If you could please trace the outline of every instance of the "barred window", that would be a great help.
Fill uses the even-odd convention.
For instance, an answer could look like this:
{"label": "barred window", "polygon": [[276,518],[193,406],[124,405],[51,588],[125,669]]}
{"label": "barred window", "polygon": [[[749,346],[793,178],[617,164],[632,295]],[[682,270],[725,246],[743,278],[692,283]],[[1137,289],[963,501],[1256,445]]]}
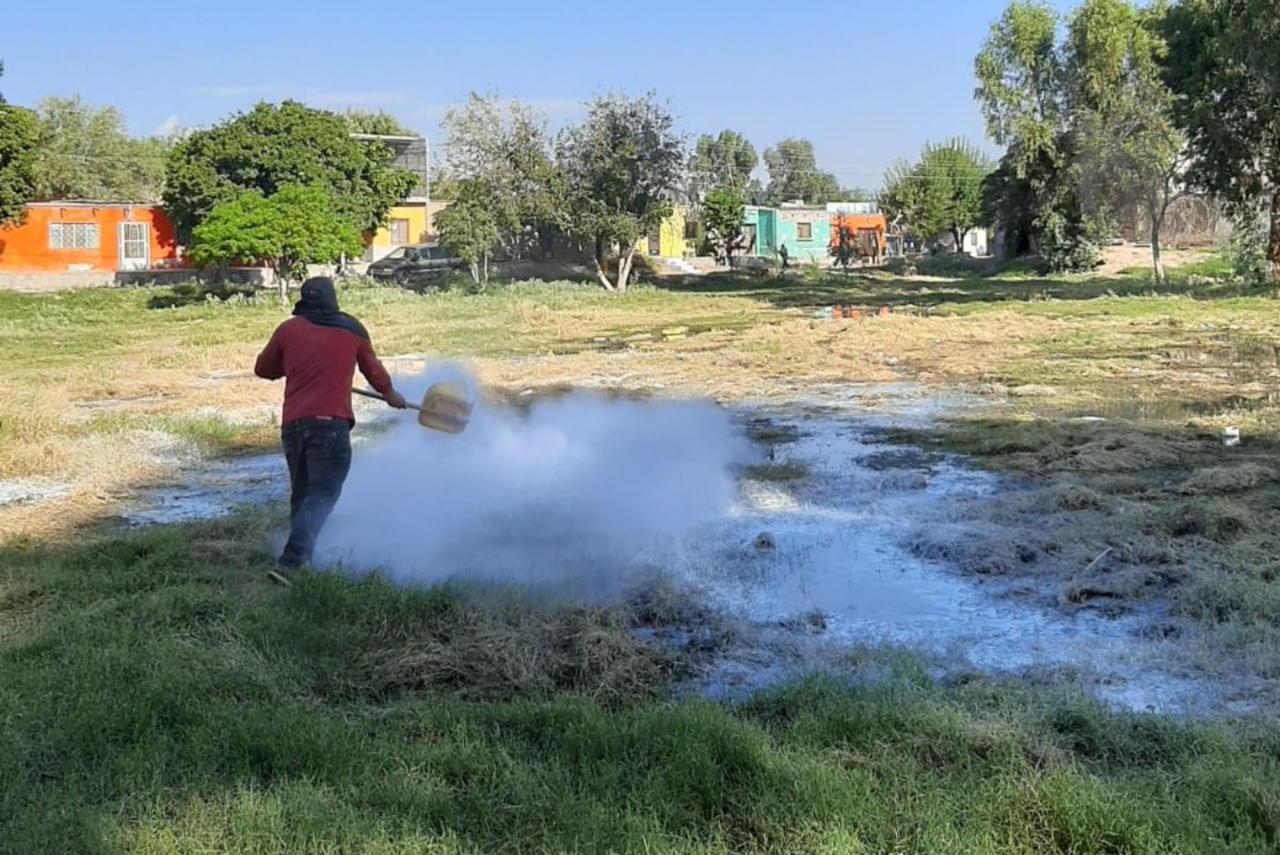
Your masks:
{"label": "barred window", "polygon": [[98,225],[94,223],[50,223],[49,228],[49,249],[95,249],[99,247]]}

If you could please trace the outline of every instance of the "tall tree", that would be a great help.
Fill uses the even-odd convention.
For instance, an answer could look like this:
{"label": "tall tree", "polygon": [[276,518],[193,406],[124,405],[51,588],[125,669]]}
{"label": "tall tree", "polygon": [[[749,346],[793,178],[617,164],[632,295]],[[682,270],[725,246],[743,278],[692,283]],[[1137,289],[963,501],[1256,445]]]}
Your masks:
{"label": "tall tree", "polygon": [[396,117],[384,110],[370,111],[352,107],[347,109],[342,113],[342,117],[351,133],[390,136],[418,136],[416,132],[401,123]]}
{"label": "tall tree", "polygon": [[734,252],[739,248],[739,242],[742,236],[744,221],[744,201],[741,191],[732,185],[717,186],[706,196],[703,206],[703,220],[711,240],[723,243],[726,261],[731,267]]}
{"label": "tall tree", "polygon": [[1163,31],[1169,43],[1166,66],[1167,79],[1175,94],[1175,116],[1188,137],[1191,161],[1188,177],[1197,185],[1220,196],[1237,216],[1252,216],[1258,206],[1266,207],[1270,223],[1266,252],[1271,282],[1280,282],[1280,50],[1280,10],[1274,0],[1181,0],[1166,16]]}
{"label": "tall tree", "polygon": [[1034,243],[1053,227],[1066,190],[1065,172],[1068,162],[1062,150],[1066,124],[1063,97],[1063,68],[1056,44],[1059,16],[1050,6],[1037,0],[1018,0],[1007,7],[999,20],[992,25],[988,39],[974,62],[978,85],[975,93],[986,121],[988,135],[996,144],[1006,147],[999,174],[1004,178],[1000,186],[1025,201],[1029,209],[1024,215],[1010,216],[1014,213],[1006,209],[1003,224],[1008,228],[1011,220],[1025,222],[1031,233],[1030,238]]}
{"label": "tall tree", "polygon": [[703,135],[698,138],[690,159],[691,195],[695,201],[702,200],[712,191],[718,188],[734,189],[741,194],[751,194],[760,188],[752,175],[759,162],[755,149],[749,141],[736,131],[727,129],[720,132],[718,136]]}
{"label": "tall tree", "polygon": [[1135,199],[1146,212],[1151,230],[1152,266],[1157,283],[1166,281],[1161,252],[1161,232],[1171,205],[1184,193],[1185,141],[1173,122],[1173,95],[1162,76],[1161,61],[1168,49],[1158,30],[1162,10],[1140,9],[1127,0],[1087,0],[1070,15],[1064,62],[1070,117],[1082,170],[1082,192],[1087,209],[1113,211]]}
{"label": "tall tree", "polygon": [[[562,132],[557,145],[558,160],[565,173],[573,229],[595,242],[598,279],[606,290],[625,291],[631,272],[636,240],[658,224],[671,210],[670,200],[681,179],[684,165],[683,140],[674,130],[674,118],[651,94],[636,98],[619,95],[597,97],[589,106],[587,117],[581,125]],[[606,268],[607,249],[612,245],[618,248],[618,269],[615,281],[610,281]]]}
{"label": "tall tree", "polygon": [[499,230],[490,210],[491,191],[476,182],[462,182],[459,187],[458,198],[435,218],[441,244],[468,264],[474,282],[482,288],[487,284],[489,272],[489,262],[493,248],[498,244],[500,237]]}
{"label": "tall tree", "polygon": [[194,228],[219,204],[237,199],[244,190],[255,190],[267,198],[286,185],[299,184],[321,189],[333,211],[359,232],[375,230],[383,221],[390,207],[404,199],[419,179],[411,172],[391,167],[392,152],[380,144],[352,139],[345,121],[336,114],[309,108],[297,102],[287,101],[279,105],[262,103],[209,129],[194,132],[171,150],[167,162],[164,201],[181,239],[186,239]]}
{"label": "tall tree", "polygon": [[[26,205],[35,195],[35,161],[38,142],[38,124],[34,114],[25,109],[6,105],[0,96],[0,227],[23,220]],[[0,76],[3,72],[3,66],[0,62]]]}
{"label": "tall tree", "polygon": [[982,183],[991,170],[991,165],[985,155],[969,141],[956,138],[940,143],[926,143],[916,164],[896,163],[886,174],[882,203],[889,218],[898,218],[912,232],[925,240],[944,232],[952,236],[956,253],[962,251],[964,239],[971,230],[979,225],[983,217]]}
{"label": "tall tree", "polygon": [[[515,100],[504,102],[494,95],[482,95],[472,92],[465,106],[451,108],[444,117],[446,163],[451,177],[463,185],[471,204],[485,205],[509,254],[521,254],[529,236],[536,237],[539,250],[544,256],[550,251],[555,232],[566,227],[563,177],[552,158],[545,117]],[[483,199],[476,195],[483,190],[486,195]]]}
{"label": "tall tree", "polygon": [[335,263],[343,254],[354,255],[360,251],[360,236],[350,222],[334,212],[327,191],[319,187],[304,187],[294,184],[282,186],[274,195],[265,198],[256,190],[243,191],[232,200],[218,204],[193,230],[189,256],[198,265],[216,264],[222,266],[237,262],[263,262],[272,268],[279,286],[282,305],[287,303],[289,283],[304,278],[307,264]]}
{"label": "tall tree", "polygon": [[164,177],[165,145],[158,139],[133,139],[127,132],[122,114],[115,107],[93,107],[77,95],[67,98],[47,97],[37,105],[40,141],[36,164],[36,193],[39,198],[146,202],[159,201]]}
{"label": "tall tree", "polygon": [[812,143],[806,139],[788,138],[765,150],[763,157],[768,171],[769,181],[765,191],[765,199],[768,204],[776,205],[789,201],[798,200],[812,204],[819,204],[837,198],[841,192],[838,180],[832,173],[818,171]]}
{"label": "tall tree", "polygon": [[[1052,269],[1088,269],[1100,262],[1099,248],[1105,229],[1104,219],[1088,216],[1080,197],[1080,163],[1076,156],[1078,141],[1070,123],[1070,95],[1064,58],[1057,39],[1059,15],[1041,0],[1015,0],[994,25],[975,62],[975,71],[979,84],[974,94],[980,102],[990,138],[1007,149],[986,190],[990,212],[1002,214],[999,223],[1006,240],[1038,250]],[[1025,227],[1025,234],[1010,234],[1011,227]]]}

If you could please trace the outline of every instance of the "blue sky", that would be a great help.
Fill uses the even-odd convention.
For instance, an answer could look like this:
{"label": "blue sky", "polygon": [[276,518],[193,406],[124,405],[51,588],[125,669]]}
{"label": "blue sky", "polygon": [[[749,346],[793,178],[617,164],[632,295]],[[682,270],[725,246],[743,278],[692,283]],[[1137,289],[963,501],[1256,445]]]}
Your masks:
{"label": "blue sky", "polygon": [[585,99],[606,90],[655,91],[668,102],[683,131],[696,135],[734,127],[752,140],[758,151],[788,135],[813,140],[820,167],[836,174],[845,186],[878,186],[883,169],[898,156],[913,157],[925,140],[961,135],[985,144],[982,121],[973,99],[973,57],[1007,0],[860,2],[778,2],[695,0],[617,5],[582,0],[372,4],[285,0],[225,0],[216,4],[145,0],[125,4],[52,1],[8,4],[0,30],[1,90],[10,103],[31,104],[45,95],[78,93],[89,102],[119,106],[135,134],[147,134],[177,126],[206,125],[260,100],[296,99],[325,108],[384,108],[439,143],[438,122],[448,106],[475,90],[519,98],[543,109],[554,126],[575,120]]}

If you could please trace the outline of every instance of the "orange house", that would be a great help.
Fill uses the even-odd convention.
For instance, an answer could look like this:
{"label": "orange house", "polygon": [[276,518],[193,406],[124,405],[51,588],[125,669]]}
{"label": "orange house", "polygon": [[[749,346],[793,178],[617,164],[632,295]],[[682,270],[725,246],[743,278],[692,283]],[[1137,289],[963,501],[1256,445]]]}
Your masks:
{"label": "orange house", "polygon": [[868,214],[850,213],[841,213],[832,216],[830,245],[836,247],[842,228],[848,232],[864,255],[881,255],[885,252],[887,223],[883,213]]}
{"label": "orange house", "polygon": [[140,204],[56,201],[32,203],[27,206],[25,220],[19,225],[0,228],[0,273],[43,273],[77,271],[128,271],[180,266],[182,262],[173,227],[160,206]]}

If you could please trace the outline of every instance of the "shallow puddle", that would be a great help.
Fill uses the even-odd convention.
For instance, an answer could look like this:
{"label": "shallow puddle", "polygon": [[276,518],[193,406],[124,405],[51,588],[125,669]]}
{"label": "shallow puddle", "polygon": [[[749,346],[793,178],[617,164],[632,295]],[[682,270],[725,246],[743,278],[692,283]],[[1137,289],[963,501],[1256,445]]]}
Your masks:
{"label": "shallow puddle", "polygon": [[[994,525],[980,510],[989,497],[1019,487],[946,456],[880,443],[885,427],[927,426],[933,418],[963,410],[990,410],[990,400],[953,392],[941,396],[908,384],[813,389],[822,409],[744,407],[735,414],[764,457],[756,465],[794,466],[800,477],[785,481],[741,480],[737,497],[721,516],[674,539],[657,537],[645,544],[574,542],[581,518],[522,520],[520,514],[545,512],[539,508],[515,509],[470,524],[459,536],[488,543],[487,561],[505,555],[512,567],[581,565],[627,578],[631,571],[660,569],[684,596],[694,597],[735,624],[734,642],[713,652],[707,674],[688,688],[710,696],[733,696],[816,670],[841,672],[851,651],[888,647],[923,654],[938,678],[981,674],[1076,683],[1119,708],[1197,714],[1248,711],[1250,700],[1241,687],[1215,686],[1173,667],[1176,642],[1144,637],[1143,630],[1164,617],[1155,606],[1108,618],[1088,608],[1060,609],[1055,603],[1056,586],[1074,567],[1013,580],[967,574],[954,566],[916,556],[909,545],[919,531],[981,535]],[[145,492],[124,517],[136,525],[215,517],[239,505],[284,500],[287,493],[284,462],[279,454],[211,463],[185,473],[185,484]],[[700,627],[654,631],[653,638],[682,647],[695,639]],[[364,440],[377,448],[377,429]]]}
{"label": "shallow puddle", "polygon": [[[1159,614],[1155,609],[1111,619],[1089,610],[1064,611],[1053,606],[1049,589],[1027,596],[1027,583],[959,574],[957,568],[915,557],[909,547],[911,535],[922,528],[981,529],[986,523],[967,508],[1007,487],[994,476],[945,458],[932,458],[869,441],[880,429],[902,421],[890,413],[869,416],[814,419],[781,418],[774,421],[780,431],[799,430],[800,438],[775,448],[774,460],[804,462],[812,474],[799,485],[744,481],[740,500],[726,519],[704,532],[687,550],[680,578],[704,592],[712,605],[755,627],[801,627],[808,643],[779,645],[776,633],[749,655],[764,669],[743,670],[740,656],[732,655],[703,682],[710,693],[733,695],[804,667],[829,669],[843,648],[893,646],[929,655],[939,677],[973,672],[1012,676],[1053,674],[1082,684],[1116,707],[1144,711],[1207,713],[1221,702],[1201,683],[1161,667],[1171,657],[1168,642],[1141,640],[1138,633]],[[903,462],[902,467],[866,465],[872,459]]]}

